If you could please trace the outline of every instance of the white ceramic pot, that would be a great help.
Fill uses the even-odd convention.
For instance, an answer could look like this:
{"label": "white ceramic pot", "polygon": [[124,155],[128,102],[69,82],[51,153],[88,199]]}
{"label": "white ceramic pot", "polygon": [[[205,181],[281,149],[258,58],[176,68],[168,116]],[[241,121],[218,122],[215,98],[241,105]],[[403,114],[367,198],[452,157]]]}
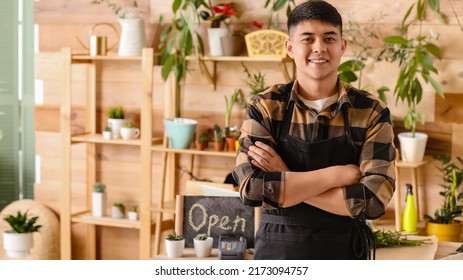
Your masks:
{"label": "white ceramic pot", "polygon": [[33,246],[33,242],[32,233],[17,233],[13,231],[4,231],[3,234],[3,246],[6,252],[7,257],[12,258],[24,258],[28,256],[30,248]]}
{"label": "white ceramic pot", "polygon": [[207,29],[210,55],[213,56],[223,56],[223,52],[221,42],[221,37],[229,36],[229,32],[227,28],[209,28]]}
{"label": "white ceramic pot", "polygon": [[197,257],[209,257],[211,254],[213,243],[213,238],[211,237],[209,237],[205,240],[200,240],[194,239],[194,247],[195,253]]}
{"label": "white ceramic pot", "polygon": [[111,127],[112,131],[112,135],[113,139],[120,139],[121,137],[120,131],[124,124],[125,123],[125,119],[113,119],[109,118],[108,121],[108,126]]}
{"label": "white ceramic pot", "polygon": [[412,132],[404,132],[398,134],[400,145],[401,157],[402,161],[407,162],[413,163],[420,162],[423,160],[426,147],[428,136],[427,134],[415,132],[415,137],[412,137]]}
{"label": "white ceramic pot", "polygon": [[137,221],[138,219],[138,212],[130,211],[128,213],[128,219],[132,221]]}
{"label": "white ceramic pot", "polygon": [[119,44],[118,54],[121,56],[140,56],[142,52],[142,49],[145,45],[145,33],[144,20],[140,18],[135,18],[131,19],[118,19],[121,26],[121,34]]}
{"label": "white ceramic pot", "polygon": [[121,127],[120,132],[122,139],[127,140],[131,139],[135,139],[139,137],[140,135],[140,129],[136,128]]}
{"label": "white ceramic pot", "polygon": [[111,211],[112,215],[111,213],[112,218],[119,219],[123,219],[125,216],[125,212],[123,207],[117,206],[112,206]]}
{"label": "white ceramic pot", "polygon": [[105,216],[106,202],[106,197],[105,193],[96,192],[92,192],[92,215],[96,217],[103,217]]}
{"label": "white ceramic pot", "polygon": [[185,245],[185,241],[184,239],[180,240],[167,240],[166,238],[165,243],[167,255],[167,256],[173,258],[178,258],[183,256],[184,247]]}
{"label": "white ceramic pot", "polygon": [[110,131],[103,131],[102,133],[103,139],[107,140],[111,140],[112,138],[112,132]]}

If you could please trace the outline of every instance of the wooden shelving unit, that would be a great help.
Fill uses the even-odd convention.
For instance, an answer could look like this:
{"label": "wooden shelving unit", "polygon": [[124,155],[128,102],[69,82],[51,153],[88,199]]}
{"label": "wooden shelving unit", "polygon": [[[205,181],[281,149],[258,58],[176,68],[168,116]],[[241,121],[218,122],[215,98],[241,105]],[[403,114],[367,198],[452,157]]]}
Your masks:
{"label": "wooden shelving unit", "polygon": [[[151,168],[152,164],[151,153],[151,145],[162,143],[162,138],[152,138],[153,73],[154,57],[153,49],[144,49],[141,57],[122,57],[114,55],[102,56],[95,56],[72,54],[70,48],[64,48],[62,52],[63,60],[63,88],[60,112],[61,119],[62,149],[63,153],[62,162],[63,167],[60,222],[61,238],[61,259],[71,259],[71,223],[87,224],[87,259],[96,259],[96,226],[103,226],[135,229],[139,230],[139,251],[140,259],[149,259],[151,254],[151,244],[152,228],[155,223],[151,218],[152,197],[151,192]],[[141,139],[129,140],[104,140],[96,128],[96,114],[97,110],[96,99],[97,94],[96,69],[98,61],[130,61],[141,65],[142,86],[140,111],[141,119]],[[98,218],[91,216],[91,195],[93,186],[96,181],[96,145],[126,145],[139,147],[140,153],[140,176],[139,221],[133,222],[126,219],[113,219],[109,217]],[[87,64],[87,77],[88,89],[86,98],[87,102],[85,117],[86,121],[84,134],[73,135],[71,130],[72,96],[72,64]],[[71,164],[72,159],[71,146],[78,143],[86,143],[86,210],[80,213],[71,213],[72,206],[71,189],[72,191]],[[159,223],[160,227],[166,223]]]}
{"label": "wooden shelving unit", "polygon": [[[154,254],[159,255],[162,229],[173,228],[173,220],[165,220],[163,214],[175,215],[175,197],[176,191],[166,187],[166,178],[175,179],[176,154],[190,155],[190,170],[193,170],[195,156],[199,156],[235,158],[237,153],[227,151],[219,152],[211,150],[202,151],[193,149],[173,149],[168,147],[167,137],[152,138],[153,88],[153,76],[154,56],[153,49],[148,48],[144,49],[141,57],[122,57],[115,55],[95,56],[72,54],[70,48],[64,48],[62,52],[63,60],[63,88],[60,117],[62,139],[63,165],[60,219],[61,243],[61,259],[71,259],[71,223],[79,223],[87,225],[87,259],[96,259],[96,226],[114,227],[134,229],[139,231],[139,259],[151,259],[151,237],[154,230]],[[96,100],[97,93],[96,70],[99,61],[130,61],[141,65],[142,86],[140,111],[141,119],[141,139],[128,140],[105,140],[96,129],[96,113],[97,109]],[[96,181],[96,145],[125,145],[138,147],[140,151],[140,178],[139,221],[134,222],[123,219],[114,219],[107,217],[99,218],[91,216],[91,195],[93,186]],[[72,64],[86,64],[88,84],[87,100],[85,116],[86,122],[85,133],[73,135],[71,130],[72,96],[71,84],[72,80]],[[78,143],[85,143],[87,172],[86,177],[86,210],[79,213],[72,213],[71,184],[71,163],[72,159],[71,146]],[[269,62],[278,63],[285,79],[289,81],[294,75],[294,66],[291,78],[287,66],[291,59],[273,58],[227,57],[214,57],[206,56],[199,58],[199,64],[202,72],[215,87],[216,83],[216,70],[218,62]],[[158,203],[152,204],[152,153],[161,153],[161,184]],[[165,95],[169,97],[165,100],[164,113],[164,118],[173,117],[175,110],[174,99],[175,81],[171,79],[165,83]],[[206,62],[211,62],[213,66],[213,72],[208,71]],[[169,195],[165,195],[167,190],[173,195],[168,200]],[[151,219],[154,212],[155,219]]]}

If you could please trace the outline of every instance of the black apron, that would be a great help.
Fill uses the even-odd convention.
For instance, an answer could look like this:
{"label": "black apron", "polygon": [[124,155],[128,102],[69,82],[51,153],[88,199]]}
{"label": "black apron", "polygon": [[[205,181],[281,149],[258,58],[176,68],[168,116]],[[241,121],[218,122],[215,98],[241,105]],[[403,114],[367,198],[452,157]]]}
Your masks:
{"label": "black apron", "polygon": [[[352,218],[333,214],[304,203],[287,208],[273,209],[263,209],[261,222],[255,238],[255,254],[254,259],[298,259],[317,260],[336,259],[340,260],[365,259],[370,258],[370,247],[373,242],[371,231],[362,218]],[[277,139],[277,151],[291,171],[309,171],[336,165],[358,164],[358,149],[353,143],[349,126],[346,106],[342,107],[345,135],[313,143],[304,142],[288,134],[295,102],[290,101],[285,113],[285,117]]]}

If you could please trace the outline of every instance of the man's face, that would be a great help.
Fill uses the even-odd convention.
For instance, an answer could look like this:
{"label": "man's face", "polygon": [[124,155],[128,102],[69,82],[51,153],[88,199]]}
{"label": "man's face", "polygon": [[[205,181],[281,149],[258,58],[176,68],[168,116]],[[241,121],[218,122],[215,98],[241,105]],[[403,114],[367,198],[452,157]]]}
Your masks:
{"label": "man's face", "polygon": [[326,23],[321,22],[317,20],[308,20],[301,23],[292,29],[289,40],[286,43],[287,52],[290,57],[294,59],[297,69],[298,80],[305,79],[310,79],[319,81],[323,81],[324,79],[337,77],[337,69],[340,63],[341,58],[344,53],[347,43],[341,36],[339,28]]}

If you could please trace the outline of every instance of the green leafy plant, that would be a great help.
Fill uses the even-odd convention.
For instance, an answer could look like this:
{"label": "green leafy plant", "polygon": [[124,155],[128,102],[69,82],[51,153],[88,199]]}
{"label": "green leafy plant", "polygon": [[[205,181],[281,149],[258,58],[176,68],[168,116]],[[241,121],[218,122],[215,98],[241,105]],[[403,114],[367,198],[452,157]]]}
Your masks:
{"label": "green leafy plant", "polygon": [[113,119],[124,119],[125,115],[124,108],[121,106],[116,106],[114,107],[110,107],[108,111],[108,118]]}
{"label": "green leafy plant", "polygon": [[184,239],[183,235],[181,235],[177,234],[175,231],[172,234],[168,234],[166,237],[167,240],[174,241],[179,241]]}
{"label": "green leafy plant", "polygon": [[124,207],[123,203],[119,202],[117,202],[113,203],[113,206],[116,207],[123,208]]}
{"label": "green leafy plant", "polygon": [[295,0],[266,0],[264,7],[265,8],[270,8],[271,10],[271,15],[268,22],[267,27],[269,29],[273,27],[274,29],[278,29],[280,25],[279,11],[286,7],[286,16],[288,16],[294,8],[296,5]]}
{"label": "green leafy plant", "polygon": [[235,89],[233,93],[230,97],[230,99],[225,95],[224,94],[226,110],[225,119],[225,127],[228,128],[230,127],[230,123],[231,115],[233,108],[233,106],[237,103],[240,96],[242,96],[242,93],[240,89]]}
{"label": "green leafy plant", "polygon": [[138,212],[138,207],[135,205],[134,205],[130,207],[129,211],[134,212]]}
{"label": "green leafy plant", "polygon": [[28,217],[28,211],[27,211],[23,214],[19,211],[18,210],[16,216],[11,215],[11,214],[4,218],[5,221],[11,226],[13,231],[17,233],[25,233],[38,232],[42,225],[37,224],[38,216],[36,216]]}
{"label": "green leafy plant", "polygon": [[123,8],[112,1],[110,0],[92,0],[91,3],[93,4],[97,4],[106,3],[115,13],[119,18],[123,19],[125,18],[130,19],[137,18],[141,18],[141,14],[139,10],[137,2],[134,0],[133,2],[133,6]]}
{"label": "green leafy plant", "polygon": [[[432,76],[433,73],[437,75],[438,71],[434,64],[434,60],[442,58],[441,49],[435,44],[431,42],[438,38],[432,34],[428,36],[423,33],[423,22],[425,18],[428,6],[440,21],[444,22],[439,10],[439,0],[416,0],[407,11],[402,21],[399,31],[400,35],[387,37],[383,40],[391,46],[387,49],[391,53],[390,60],[399,62],[399,74],[394,91],[396,98],[396,104],[398,101],[405,102],[408,106],[408,110],[404,120],[404,124],[405,128],[411,131],[413,138],[415,135],[417,122],[424,123],[424,114],[415,109],[422,99],[423,89],[419,76],[420,76],[426,84],[430,83],[438,95],[444,98],[444,94],[440,85]],[[413,24],[418,24],[418,34],[412,38],[408,36],[409,27]],[[416,18],[410,19],[413,9],[416,13]]]}
{"label": "green leafy plant", "polygon": [[206,132],[201,133],[198,137],[197,140],[198,143],[206,143],[210,141],[211,139],[210,134]]}
{"label": "green leafy plant", "polygon": [[176,116],[181,117],[180,109],[181,105],[180,93],[181,93],[180,87],[185,79],[187,70],[188,57],[193,55],[198,59],[199,55],[204,55],[204,45],[201,36],[197,33],[196,28],[200,21],[200,18],[197,9],[202,5],[204,1],[196,0],[173,0],[172,9],[174,16],[170,25],[164,23],[164,16],[160,17],[159,22],[162,27],[162,31],[160,37],[160,55],[159,59],[162,66],[161,74],[164,81],[168,79],[171,74],[175,77],[176,85],[175,92],[177,101],[175,111]]}
{"label": "green leafy plant", "polygon": [[204,241],[208,239],[208,235],[204,233],[196,235],[195,239],[198,240]]}
{"label": "green leafy plant", "polygon": [[462,182],[463,174],[463,162],[461,158],[457,156],[458,165],[452,161],[451,156],[446,155],[436,156],[434,157],[441,162],[441,167],[437,167],[442,173],[443,184],[441,184],[443,190],[439,193],[443,198],[443,202],[440,208],[436,210],[433,217],[425,213],[424,218],[430,222],[442,224],[451,224],[454,219],[455,218],[462,215],[463,207],[463,192],[459,192],[458,189]]}
{"label": "green leafy plant", "polygon": [[224,141],[224,130],[217,124],[215,124],[214,127],[213,131],[214,135],[214,140],[216,143],[220,143]]}
{"label": "green leafy plant", "polygon": [[124,123],[123,127],[128,128],[134,128],[134,123],[131,121],[126,122]]}
{"label": "green leafy plant", "polygon": [[94,184],[94,192],[103,193],[105,192],[106,186],[105,184],[98,182]]}
{"label": "green leafy plant", "polygon": [[373,232],[374,241],[377,248],[393,247],[406,246],[418,246],[426,244],[430,244],[431,239],[417,240],[412,240],[408,239],[407,235],[403,235],[401,232],[395,231],[384,230],[380,230]]}
{"label": "green leafy plant", "polygon": [[265,74],[264,74],[260,71],[256,73],[251,73],[247,67],[242,63],[242,65],[247,76],[247,78],[246,83],[250,90],[250,93],[251,97],[256,95],[268,89],[269,87],[266,83],[265,78]]}
{"label": "green leafy plant", "polygon": [[112,132],[112,128],[108,126],[106,127],[105,127],[104,131],[107,131]]}

